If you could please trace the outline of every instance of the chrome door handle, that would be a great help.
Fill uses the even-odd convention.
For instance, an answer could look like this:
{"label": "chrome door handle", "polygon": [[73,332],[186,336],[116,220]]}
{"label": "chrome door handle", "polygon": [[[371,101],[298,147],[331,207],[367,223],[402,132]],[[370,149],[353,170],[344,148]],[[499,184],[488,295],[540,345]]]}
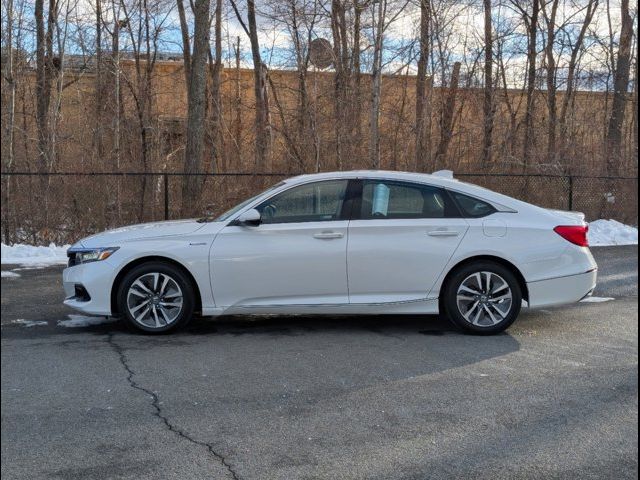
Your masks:
{"label": "chrome door handle", "polygon": [[313,235],[314,238],[319,239],[336,239],[343,238],[344,234],[339,232],[320,232],[322,233],[317,233]]}
{"label": "chrome door handle", "polygon": [[441,237],[456,236],[460,235],[458,231],[450,230],[433,230],[428,232],[427,231],[427,235],[437,237]]}

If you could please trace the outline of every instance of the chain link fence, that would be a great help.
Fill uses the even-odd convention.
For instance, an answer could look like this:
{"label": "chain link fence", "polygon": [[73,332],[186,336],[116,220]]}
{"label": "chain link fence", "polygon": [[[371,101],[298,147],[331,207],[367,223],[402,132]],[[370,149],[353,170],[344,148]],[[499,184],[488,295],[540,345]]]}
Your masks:
{"label": "chain link fence", "polygon": [[[42,174],[26,172],[2,173],[2,242],[7,243],[70,243],[84,236],[110,228],[135,223],[179,218],[182,202],[182,185],[185,174],[173,173],[60,173]],[[589,220],[609,218],[633,225],[638,223],[638,178],[496,174],[458,174],[457,178],[543,207],[584,212]],[[195,174],[202,183],[202,194],[190,210],[206,214],[218,214],[291,175],[272,173],[266,174],[227,173],[223,174]]]}

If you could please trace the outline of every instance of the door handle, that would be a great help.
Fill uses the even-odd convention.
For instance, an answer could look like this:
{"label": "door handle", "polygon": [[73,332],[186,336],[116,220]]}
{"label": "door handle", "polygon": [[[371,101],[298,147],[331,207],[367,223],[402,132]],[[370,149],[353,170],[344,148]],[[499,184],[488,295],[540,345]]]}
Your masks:
{"label": "door handle", "polygon": [[313,235],[314,238],[319,239],[336,239],[343,238],[344,234],[339,232],[320,232],[322,233],[317,233]]}
{"label": "door handle", "polygon": [[437,237],[441,237],[458,236],[460,232],[453,230],[434,230],[427,232],[427,235]]}

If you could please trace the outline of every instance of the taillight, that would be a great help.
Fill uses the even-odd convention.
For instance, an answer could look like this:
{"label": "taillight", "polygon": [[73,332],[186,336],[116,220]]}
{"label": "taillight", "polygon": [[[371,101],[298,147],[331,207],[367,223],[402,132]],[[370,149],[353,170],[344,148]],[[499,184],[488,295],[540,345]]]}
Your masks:
{"label": "taillight", "polygon": [[558,226],[554,228],[554,231],[566,240],[572,243],[581,247],[587,247],[589,246],[587,234],[589,229],[587,224],[582,226]]}

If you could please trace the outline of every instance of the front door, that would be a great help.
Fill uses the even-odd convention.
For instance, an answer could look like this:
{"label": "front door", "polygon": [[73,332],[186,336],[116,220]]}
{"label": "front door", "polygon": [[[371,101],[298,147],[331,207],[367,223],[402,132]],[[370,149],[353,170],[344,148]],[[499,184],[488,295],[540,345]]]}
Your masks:
{"label": "front door", "polygon": [[348,265],[350,303],[379,303],[411,301],[425,299],[460,243],[468,228],[467,222],[463,219],[447,193],[442,188],[415,183],[383,180],[364,180],[362,184],[361,206],[357,207],[349,228]]}
{"label": "front door", "polygon": [[217,307],[244,306],[324,305],[348,303],[346,260],[348,221],[345,208],[348,180],[327,180],[295,186],[277,194],[255,208],[261,213],[261,223],[257,227],[229,225],[218,234],[211,249],[211,274],[213,294]]}

